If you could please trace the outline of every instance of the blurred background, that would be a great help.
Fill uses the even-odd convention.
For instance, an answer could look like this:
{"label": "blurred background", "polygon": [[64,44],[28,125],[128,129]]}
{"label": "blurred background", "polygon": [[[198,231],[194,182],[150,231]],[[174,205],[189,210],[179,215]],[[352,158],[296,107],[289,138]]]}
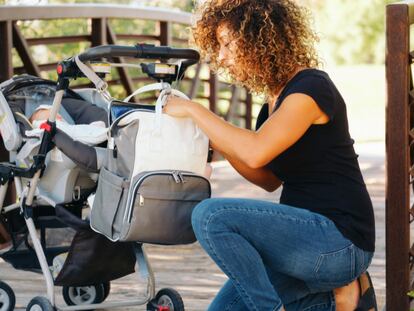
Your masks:
{"label": "blurred background", "polygon": [[[362,0],[354,1],[332,0],[296,0],[309,8],[313,16],[313,25],[320,38],[318,49],[323,62],[323,69],[327,71],[346,100],[351,135],[356,141],[356,149],[360,156],[360,165],[374,204],[377,224],[377,249],[370,272],[373,277],[378,299],[380,310],[385,302],[385,157],[385,46],[385,5],[397,1],[385,0]],[[203,310],[226,278],[200,248],[196,246],[180,247],[178,252],[172,248],[165,254],[165,248],[151,247],[149,257],[155,261],[155,265],[161,284],[177,286],[190,310]],[[212,182],[214,196],[240,196],[273,200],[281,193],[268,193],[246,182],[224,161],[214,163]],[[51,20],[18,21],[18,27],[25,38],[39,39],[47,37],[82,36],[91,32],[91,22],[85,19],[61,19]],[[129,5],[137,7],[158,7],[172,11],[194,12],[195,0],[97,0],[0,0],[0,5],[35,5],[55,4],[94,3],[105,5]],[[108,23],[116,34],[123,34],[118,37],[117,44],[135,44],[136,40],[130,38],[125,34],[147,35],[145,42],[159,44],[159,41],[151,41],[151,36],[160,32],[159,25],[156,21],[135,19],[109,19]],[[30,46],[30,53],[37,64],[51,64],[76,54],[89,48],[89,41]],[[220,84],[216,110],[221,115],[228,115],[232,89],[224,84]],[[174,47],[188,47],[189,27],[174,22],[171,26],[171,35],[175,38]],[[207,106],[209,105],[209,83],[200,83],[195,99]],[[27,289],[25,294],[18,297],[18,304],[24,305],[37,289],[36,285],[42,283],[40,277],[33,280],[33,286]],[[26,280],[26,276],[10,270],[0,261],[2,274],[7,274],[12,285],[20,278]],[[263,99],[259,97],[253,97],[252,122],[253,129]],[[117,98],[123,98],[127,95],[121,85],[110,85],[110,93]],[[141,86],[144,82],[140,82],[141,72],[136,69],[128,69],[128,73],[135,81],[134,87]],[[49,66],[50,70],[41,71],[44,78],[56,79],[55,66]],[[13,66],[17,68],[23,65],[17,51],[13,49]],[[202,80],[209,80],[209,73],[205,65],[201,70],[200,76]],[[246,114],[244,105],[237,105],[234,116]],[[235,117],[230,120],[237,125],[244,126],[242,118]],[[179,87],[188,92],[190,85],[184,80]],[[123,292],[125,288],[132,288],[133,281],[127,281],[127,287],[120,286],[118,291]],[[170,273],[171,267],[173,271],[183,273],[182,277],[178,278]],[[189,68],[188,77],[194,77],[196,73],[194,68]],[[118,72],[114,69],[110,79],[119,79]],[[190,268],[183,267],[183,262],[192,264]],[[80,84],[85,82],[75,81]]]}
{"label": "blurred background", "polygon": [[[385,128],[385,75],[384,71],[385,39],[384,19],[385,5],[396,1],[384,0],[360,0],[356,3],[352,1],[332,0],[297,0],[312,10],[314,27],[320,38],[318,47],[323,63],[323,67],[331,76],[346,100],[348,107],[350,128],[351,134],[357,143],[376,142],[384,142]],[[195,4],[195,0],[121,0],[117,1],[105,0],[0,0],[0,4],[16,5],[35,4],[66,4],[79,3],[122,4],[136,6],[153,6],[188,12],[193,12]],[[33,37],[75,35],[86,33],[89,26],[85,20],[77,20],[30,21],[22,22],[18,25],[25,37]],[[88,43],[81,43],[59,44],[47,47],[37,46],[32,48],[33,57],[40,63],[49,63],[72,55],[87,48]],[[137,20],[110,20],[111,25],[117,33],[129,33],[150,34],[154,32],[155,23]],[[188,28],[175,24],[172,30],[175,37],[187,39],[189,35]],[[259,98],[254,98],[253,119],[255,118],[263,101]],[[218,106],[218,110],[223,112],[227,110],[229,105],[228,101],[222,101]],[[111,91],[116,96],[124,96],[122,88],[114,86]],[[18,57],[13,57],[16,66],[20,65]],[[53,79],[55,73],[51,72],[47,76]],[[226,94],[226,89],[221,92]]]}

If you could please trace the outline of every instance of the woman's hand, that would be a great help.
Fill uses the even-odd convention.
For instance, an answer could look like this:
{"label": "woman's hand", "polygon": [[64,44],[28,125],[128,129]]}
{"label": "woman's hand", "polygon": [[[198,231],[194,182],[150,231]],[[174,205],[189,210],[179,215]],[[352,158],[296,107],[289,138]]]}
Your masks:
{"label": "woman's hand", "polygon": [[168,95],[165,101],[165,106],[164,104],[163,112],[173,117],[190,117],[190,110],[192,105],[196,105],[192,101],[188,100],[172,95]]}

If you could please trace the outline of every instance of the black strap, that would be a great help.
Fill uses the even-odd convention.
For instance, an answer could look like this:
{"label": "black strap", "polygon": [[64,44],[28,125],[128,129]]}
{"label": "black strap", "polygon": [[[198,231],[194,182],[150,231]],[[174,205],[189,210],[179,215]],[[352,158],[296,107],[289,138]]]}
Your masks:
{"label": "black strap", "polygon": [[373,308],[375,308],[375,293],[373,287],[369,287],[364,294],[360,297],[358,305],[355,311],[368,311]]}

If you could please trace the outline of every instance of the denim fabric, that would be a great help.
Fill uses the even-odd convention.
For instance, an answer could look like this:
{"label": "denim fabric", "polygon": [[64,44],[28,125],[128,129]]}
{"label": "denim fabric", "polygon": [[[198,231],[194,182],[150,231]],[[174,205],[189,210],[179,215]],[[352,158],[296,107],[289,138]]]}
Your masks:
{"label": "denim fabric", "polygon": [[335,303],[332,290],[350,283],[366,270],[372,259],[373,253],[361,250],[339,232],[333,222],[325,217],[307,210],[270,202],[247,199],[235,199],[216,198],[203,201],[197,205],[193,212],[192,223],[198,241],[216,263],[229,278],[209,307],[208,311],[268,311],[279,310],[283,305],[287,311],[300,310],[331,310],[335,310]]}

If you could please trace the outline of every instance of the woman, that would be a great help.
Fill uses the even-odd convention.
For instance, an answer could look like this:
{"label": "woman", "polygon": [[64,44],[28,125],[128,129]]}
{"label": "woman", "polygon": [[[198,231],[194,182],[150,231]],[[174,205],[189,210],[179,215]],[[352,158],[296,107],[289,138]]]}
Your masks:
{"label": "woman", "polygon": [[373,208],[364,183],[349,134],[345,103],[327,74],[317,68],[319,63],[313,44],[317,38],[309,27],[307,12],[291,0],[206,0],[199,8],[199,18],[193,28],[194,40],[204,59],[208,60],[213,69],[226,71],[233,80],[256,93],[267,95],[268,104],[264,104],[258,117],[256,131],[238,128],[226,122],[200,104],[171,96],[166,99],[165,113],[177,117],[191,117],[209,137],[213,148],[221,153],[241,175],[253,183],[271,192],[283,185],[280,204],[256,200],[219,198],[203,201],[195,208],[192,219],[195,232],[201,245],[229,278],[209,307],[209,311],[241,310],[330,310],[367,310],[375,306],[375,296],[372,289],[366,290],[368,279],[365,272],[371,261],[374,250],[375,234]]}

